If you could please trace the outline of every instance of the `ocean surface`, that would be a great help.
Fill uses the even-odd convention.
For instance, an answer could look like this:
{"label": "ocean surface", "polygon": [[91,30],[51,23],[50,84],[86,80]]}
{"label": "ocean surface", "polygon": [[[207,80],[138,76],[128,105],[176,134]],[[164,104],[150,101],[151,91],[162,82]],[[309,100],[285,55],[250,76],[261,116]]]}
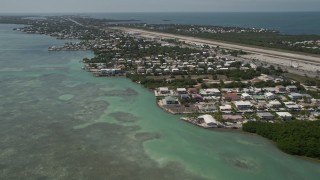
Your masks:
{"label": "ocean surface", "polygon": [[221,13],[107,13],[87,14],[83,14],[93,17],[97,18],[118,19],[131,19],[140,20],[141,23],[156,24],[186,24],[207,25],[230,26],[250,28],[262,28],[279,31],[285,34],[320,34],[320,12],[278,12],[254,13],[256,12],[248,13],[243,12],[241,13],[231,13],[229,12],[225,13],[219,12]]}
{"label": "ocean surface", "polygon": [[0,179],[9,180],[22,179],[26,180],[73,179],[98,179],[128,179],[132,180],[155,179],[203,179],[226,180],[232,179],[243,180],[268,180],[272,179],[291,180],[318,180],[320,176],[320,164],[305,160],[281,152],[269,141],[258,136],[235,131],[231,132],[221,132],[213,130],[205,130],[179,120],[179,116],[170,115],[157,107],[153,93],[125,78],[98,78],[85,71],[81,70],[82,65],[79,61],[83,58],[93,56],[92,52],[48,52],[47,47],[54,45],[62,45],[64,41],[41,35],[31,35],[11,30],[18,25],[0,25]]}

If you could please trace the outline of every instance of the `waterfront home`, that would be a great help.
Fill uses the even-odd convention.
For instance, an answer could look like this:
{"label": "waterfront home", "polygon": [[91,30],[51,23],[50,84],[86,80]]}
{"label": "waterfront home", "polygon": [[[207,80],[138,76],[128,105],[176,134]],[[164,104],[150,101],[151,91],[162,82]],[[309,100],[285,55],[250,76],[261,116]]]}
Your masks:
{"label": "waterfront home", "polygon": [[273,100],[277,98],[277,96],[271,92],[266,92],[264,95],[266,99],[271,100]]}
{"label": "waterfront home", "polygon": [[274,115],[269,112],[258,112],[257,115],[260,119],[270,121],[268,120],[273,120],[274,116]]}
{"label": "waterfront home", "polygon": [[240,115],[222,115],[223,122],[224,121],[236,123],[237,122],[241,122],[245,119]]}
{"label": "waterfront home", "polygon": [[222,105],[224,106],[219,106],[220,111],[224,113],[231,113],[232,111],[232,106],[230,105]]}
{"label": "waterfront home", "polygon": [[292,119],[292,115],[288,112],[276,112],[276,113],[281,119],[286,120],[291,120]]}
{"label": "waterfront home", "polygon": [[236,101],[240,100],[239,94],[238,96],[236,93],[226,93],[224,94],[223,95],[223,99],[226,101]]}
{"label": "waterfront home", "polygon": [[217,112],[217,108],[215,104],[213,103],[206,103],[202,102],[195,105],[198,107],[198,108],[200,112],[205,113],[212,112],[210,113],[214,112]]}
{"label": "waterfront home", "polygon": [[178,98],[171,96],[166,96],[163,100],[163,104],[166,105],[174,105],[179,104]]}
{"label": "waterfront home", "polygon": [[296,92],[297,91],[297,87],[293,85],[289,85],[291,86],[287,86],[286,89],[288,92]]}
{"label": "waterfront home", "polygon": [[246,93],[242,93],[241,98],[243,100],[251,100],[252,98],[252,96],[250,94]]}
{"label": "waterfront home", "polygon": [[251,102],[247,101],[238,101],[234,103],[236,104],[235,105],[238,110],[242,111],[246,110],[250,110],[252,106]]}
{"label": "waterfront home", "polygon": [[167,87],[159,87],[161,88],[157,88],[154,92],[156,97],[167,96],[171,95],[174,93]]}
{"label": "waterfront home", "polygon": [[293,100],[297,100],[302,99],[302,95],[299,93],[290,93],[288,96]]}
{"label": "waterfront home", "polygon": [[199,124],[200,124],[204,127],[218,127],[218,123],[211,115],[205,114],[206,115],[198,116],[197,120]]}

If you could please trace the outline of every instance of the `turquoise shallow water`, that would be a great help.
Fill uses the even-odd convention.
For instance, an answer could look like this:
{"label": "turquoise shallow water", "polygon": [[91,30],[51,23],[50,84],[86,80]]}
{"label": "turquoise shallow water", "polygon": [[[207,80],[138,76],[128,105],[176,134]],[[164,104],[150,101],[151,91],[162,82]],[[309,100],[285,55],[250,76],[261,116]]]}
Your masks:
{"label": "turquoise shallow water", "polygon": [[257,136],[234,132],[220,132],[201,129],[179,120],[179,117],[168,114],[157,107],[152,92],[147,90],[125,78],[97,78],[86,72],[81,70],[82,64],[78,62],[84,57],[92,56],[91,52],[47,52],[47,46],[63,44],[63,41],[44,36],[25,34],[11,30],[16,25],[0,25],[0,179],[216,179],[220,180],[229,179],[318,179],[320,175],[320,164],[313,163],[281,152],[270,142]]}

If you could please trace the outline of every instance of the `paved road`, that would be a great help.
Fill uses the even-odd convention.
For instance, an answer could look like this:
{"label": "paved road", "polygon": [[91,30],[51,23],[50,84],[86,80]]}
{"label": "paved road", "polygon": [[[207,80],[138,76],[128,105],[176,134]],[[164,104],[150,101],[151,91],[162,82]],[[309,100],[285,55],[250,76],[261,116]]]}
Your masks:
{"label": "paved road", "polygon": [[300,62],[300,63],[305,62],[316,65],[320,65],[320,56],[312,55],[306,55],[288,52],[283,52],[280,50],[272,50],[264,49],[256,47],[251,47],[243,45],[239,45],[230,43],[219,42],[212,40],[206,40],[198,38],[178,35],[163,33],[149,31],[137,29],[129,28],[116,28],[118,29],[130,33],[128,32],[134,33],[138,33],[142,36],[149,36],[167,38],[176,38],[183,41],[194,43],[201,43],[211,45],[219,46],[222,48],[237,50],[242,50],[251,53],[253,53],[266,56],[266,57],[270,57],[277,58],[281,60]]}

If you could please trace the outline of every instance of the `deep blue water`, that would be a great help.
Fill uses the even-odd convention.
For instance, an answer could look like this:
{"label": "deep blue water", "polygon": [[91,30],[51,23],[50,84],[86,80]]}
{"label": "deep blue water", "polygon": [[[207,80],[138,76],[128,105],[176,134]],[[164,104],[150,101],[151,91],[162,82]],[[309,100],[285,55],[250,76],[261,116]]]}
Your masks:
{"label": "deep blue water", "polygon": [[[155,24],[163,23],[184,24],[211,25],[228,26],[232,26],[252,28],[264,28],[268,29],[277,30],[282,33],[289,34],[320,34],[320,12],[287,12],[253,13],[233,13],[227,12],[229,13],[105,13],[85,14],[97,18],[120,19],[134,19],[139,20],[144,23]],[[169,21],[163,21],[165,20],[171,20]]]}
{"label": "deep blue water", "polygon": [[[116,20],[131,19],[139,20],[139,23],[158,24],[184,24],[207,25],[228,26],[232,26],[248,28],[262,28],[279,31],[284,34],[316,34],[320,35],[320,11],[318,12],[217,12],[195,13],[147,13],[77,13],[75,14],[89,16],[95,18],[118,19]],[[52,14],[6,14],[0,13],[0,15],[23,15],[36,16],[43,15],[41,16],[56,15],[66,15],[61,13]],[[170,21],[163,21],[168,20]]]}

